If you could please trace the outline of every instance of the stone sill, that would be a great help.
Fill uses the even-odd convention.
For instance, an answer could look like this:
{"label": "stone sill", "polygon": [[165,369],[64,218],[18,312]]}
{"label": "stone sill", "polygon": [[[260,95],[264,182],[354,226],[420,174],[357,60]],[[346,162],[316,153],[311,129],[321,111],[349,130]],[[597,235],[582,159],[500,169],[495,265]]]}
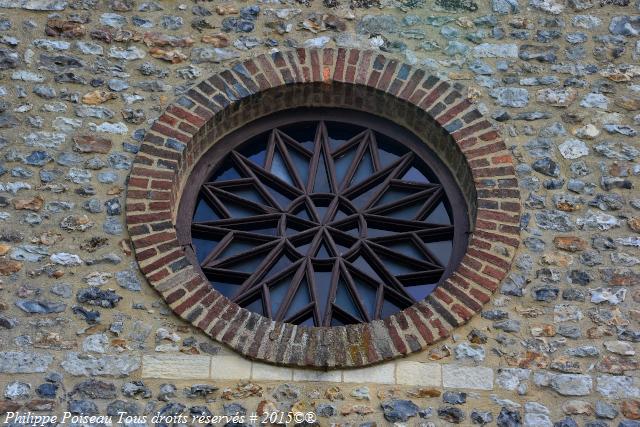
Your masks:
{"label": "stone sill", "polygon": [[282,381],[383,384],[453,388],[460,388],[472,390],[493,390],[494,374],[492,368],[455,365],[444,365],[401,360],[359,369],[320,371],[282,367],[252,361],[233,355],[207,356],[198,355],[165,355],[142,355],[142,378],[162,379]]}

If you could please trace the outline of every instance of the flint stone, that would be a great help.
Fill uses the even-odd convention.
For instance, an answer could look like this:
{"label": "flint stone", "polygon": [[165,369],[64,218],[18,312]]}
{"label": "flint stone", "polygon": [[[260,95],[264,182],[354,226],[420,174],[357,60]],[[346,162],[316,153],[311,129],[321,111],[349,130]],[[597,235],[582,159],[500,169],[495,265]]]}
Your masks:
{"label": "flint stone", "polygon": [[511,87],[501,87],[493,89],[490,93],[490,96],[496,99],[496,102],[501,106],[505,107],[522,108],[527,106],[529,101],[529,95],[527,90],[523,88]]}
{"label": "flint stone", "polygon": [[18,381],[13,381],[6,386],[4,394],[5,398],[9,400],[19,400],[26,399],[30,398],[31,388],[30,384]]}
{"label": "flint stone", "polygon": [[553,427],[553,424],[550,418],[547,414],[539,413],[525,413],[524,418],[524,422],[523,427]]}
{"label": "flint stone", "polygon": [[557,0],[530,0],[529,5],[534,8],[555,15],[557,15],[563,12],[565,8],[564,2]]}
{"label": "flint stone", "polygon": [[5,70],[11,68],[16,68],[20,62],[19,55],[15,50],[6,48],[0,48],[0,70]]}
{"label": "flint stone", "polygon": [[597,383],[596,390],[602,395],[607,398],[612,399],[640,398],[640,389],[634,385],[634,378],[629,376],[621,376],[603,375],[598,377],[597,378]]}
{"label": "flint stone", "polygon": [[94,379],[90,379],[82,382],[76,385],[71,392],[70,395],[75,398],[88,399],[115,399],[117,396],[116,388],[114,384]]}
{"label": "flint stone", "polygon": [[53,356],[44,353],[24,352],[10,351],[8,352],[0,352],[0,373],[14,374],[33,373],[41,373],[46,371],[53,360]]}
{"label": "flint stone", "polygon": [[115,273],[115,277],[117,282],[122,288],[127,289],[131,291],[141,291],[141,283],[136,274],[133,270],[126,270]]}
{"label": "flint stone", "polygon": [[589,155],[589,149],[587,145],[582,141],[577,139],[570,139],[561,144],[560,144],[558,148],[562,156],[567,159],[572,160],[580,158]]}
{"label": "flint stone", "polygon": [[536,60],[539,62],[543,62],[554,63],[557,58],[557,52],[558,48],[554,46],[541,46],[524,44],[519,47],[518,57],[523,60],[529,61],[530,60]]}
{"label": "flint stone", "polygon": [[393,15],[365,15],[357,25],[356,30],[359,34],[367,34],[371,35],[388,34],[397,33],[399,26],[397,20]]}
{"label": "flint stone", "polygon": [[70,352],[66,354],[65,360],[61,364],[62,368],[71,375],[78,376],[99,376],[122,377],[127,377],[140,368],[140,358],[128,355],[94,357],[74,352]]}
{"label": "flint stone", "polygon": [[591,393],[593,386],[593,381],[591,377],[587,375],[575,374],[557,374],[546,372],[538,372],[534,374],[534,382],[540,386],[549,386],[559,394],[565,396],[585,396]]}
{"label": "flint stone", "polygon": [[570,216],[566,212],[550,210],[544,210],[535,214],[537,224],[542,229],[566,232],[572,231],[576,228]]}
{"label": "flint stone", "polygon": [[193,48],[191,52],[191,61],[196,64],[203,63],[217,63],[232,59],[239,57],[239,53],[228,49],[220,48],[205,47],[201,48]]}
{"label": "flint stone", "polygon": [[615,16],[611,19],[609,27],[609,31],[615,35],[630,36],[636,36],[640,35],[640,16],[621,15],[623,16]]}
{"label": "flint stone", "polygon": [[397,399],[399,400],[388,400],[381,403],[380,405],[383,410],[385,419],[390,422],[406,422],[411,417],[416,416],[420,408],[416,404],[409,400]]}
{"label": "flint stone", "polygon": [[594,150],[598,153],[610,159],[622,161],[634,161],[640,154],[640,150],[639,150],[632,146],[619,141],[605,141],[594,146]]}
{"label": "flint stone", "polygon": [[32,300],[18,299],[15,303],[16,306],[22,310],[28,313],[35,314],[44,314],[57,313],[64,312],[66,308],[66,304],[46,301],[38,301]]}

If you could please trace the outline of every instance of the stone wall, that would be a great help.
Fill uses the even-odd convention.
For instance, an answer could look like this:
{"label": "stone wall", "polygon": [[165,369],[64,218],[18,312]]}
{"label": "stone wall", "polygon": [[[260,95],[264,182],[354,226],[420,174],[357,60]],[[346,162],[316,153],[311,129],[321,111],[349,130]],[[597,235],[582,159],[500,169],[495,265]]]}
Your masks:
{"label": "stone wall", "polygon": [[[317,412],[320,425],[404,422],[423,425],[474,424],[544,426],[634,426],[640,416],[640,381],[638,377],[640,226],[636,127],[640,125],[640,88],[637,84],[640,25],[640,6],[624,0],[529,0],[432,0],[315,0],[250,3],[65,0],[0,0],[0,275],[0,390],[0,411],[113,415],[120,411],[141,414],[229,414],[276,409]],[[258,54],[298,47],[372,49],[466,88],[464,94],[499,130],[515,161],[524,211],[520,225],[522,242],[511,270],[481,314],[451,333],[449,338],[407,358],[358,370],[310,371],[249,362],[176,317],[139,272],[124,223],[125,182],[145,134],[164,109],[202,79]],[[490,177],[476,177],[476,185],[494,187],[499,184]]]}

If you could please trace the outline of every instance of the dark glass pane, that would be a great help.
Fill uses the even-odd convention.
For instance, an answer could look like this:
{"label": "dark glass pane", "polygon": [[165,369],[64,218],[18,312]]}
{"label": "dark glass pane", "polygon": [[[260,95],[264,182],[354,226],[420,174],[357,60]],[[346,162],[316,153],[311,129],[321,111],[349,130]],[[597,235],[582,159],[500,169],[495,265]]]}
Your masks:
{"label": "dark glass pane", "polygon": [[200,197],[197,202],[196,208],[193,217],[192,222],[199,222],[212,221],[220,219],[220,218],[214,211],[208,202],[204,198]]}
{"label": "dark glass pane", "polygon": [[327,132],[328,130],[329,143],[333,151],[338,148],[348,140],[349,140],[363,131],[364,131],[364,128],[348,123],[332,122],[326,122]]}
{"label": "dark glass pane", "polygon": [[394,276],[399,275],[412,273],[420,270],[420,266],[413,266],[408,263],[401,262],[384,254],[377,254],[388,271]]}
{"label": "dark glass pane", "polygon": [[266,148],[270,132],[266,132],[261,134],[246,141],[238,150],[238,152],[256,164],[263,167],[265,163],[266,153]]}
{"label": "dark glass pane", "polygon": [[261,196],[255,188],[242,187],[244,188],[238,188],[226,190],[242,198],[255,203],[266,206],[270,206],[262,196]]}
{"label": "dark glass pane", "polygon": [[347,217],[351,215],[351,213],[344,210],[343,208],[339,207],[338,208],[334,217],[334,221],[338,221]]}
{"label": "dark glass pane", "polygon": [[306,306],[308,305],[310,301],[307,282],[306,278],[302,280],[290,305],[284,318],[288,318],[296,314]]}
{"label": "dark glass pane", "polygon": [[353,185],[361,182],[372,175],[375,171],[372,158],[369,150],[367,149],[358,165],[350,184]]}
{"label": "dark glass pane", "polygon": [[384,168],[390,165],[396,161],[402,156],[408,152],[408,149],[388,137],[377,132],[374,133],[376,139],[381,166]]}
{"label": "dark glass pane", "polygon": [[360,233],[360,231],[357,225],[354,224],[353,227],[346,228],[342,228],[342,232],[343,231],[348,234],[355,238],[359,237]]}
{"label": "dark glass pane", "polygon": [[313,317],[307,317],[307,318],[298,323],[299,324],[297,325],[310,327],[315,326],[315,325]]}
{"label": "dark glass pane", "polygon": [[261,298],[258,298],[251,303],[245,306],[246,309],[253,312],[257,313],[261,315],[264,315],[262,300]]}
{"label": "dark glass pane", "polygon": [[354,159],[357,149],[356,147],[355,147],[348,150],[343,154],[335,159],[334,162],[338,183],[342,183],[348,170]]}
{"label": "dark glass pane", "polygon": [[300,243],[301,244],[296,244],[296,248],[298,251],[299,252],[304,255],[308,254],[311,246],[312,241],[310,239],[309,241],[305,241]]}
{"label": "dark glass pane", "polygon": [[369,276],[373,278],[381,281],[380,277],[370,264],[362,256],[358,256],[352,263],[360,271],[365,273]]}
{"label": "dark glass pane", "polygon": [[315,200],[314,203],[316,212],[321,223],[326,216],[326,214],[327,214],[329,201],[321,200]]}
{"label": "dark glass pane", "polygon": [[300,122],[293,124],[289,125],[279,128],[280,130],[293,139],[297,141],[306,148],[308,146],[313,147],[318,123],[316,122]]}
{"label": "dark glass pane", "polygon": [[406,286],[405,290],[417,301],[423,300],[425,298],[435,290],[437,284],[428,284],[424,285]]}
{"label": "dark glass pane", "polygon": [[403,175],[402,180],[406,181],[422,183],[427,183],[431,182],[415,167],[413,166]]}
{"label": "dark glass pane", "polygon": [[330,325],[333,326],[344,326],[344,323],[334,317],[334,318],[331,319],[331,321]]}
{"label": "dark glass pane", "polygon": [[322,242],[321,242],[315,255],[316,258],[324,259],[333,257],[326,245],[324,241]]}
{"label": "dark glass pane", "polygon": [[341,256],[347,252],[347,251],[353,246],[346,243],[343,244],[343,242],[334,238],[334,241],[339,253],[338,252],[338,256]]}
{"label": "dark glass pane", "polygon": [[424,221],[428,223],[439,224],[443,224],[450,225],[451,221],[448,213],[445,207],[444,203],[441,203],[437,205],[435,209],[430,213]]}
{"label": "dark glass pane", "polygon": [[451,256],[452,250],[452,241],[442,241],[440,242],[429,242],[425,244],[431,253],[442,266],[448,265]]}
{"label": "dark glass pane", "polygon": [[265,275],[262,280],[266,280],[274,276],[280,272],[284,270],[291,265],[293,261],[284,254],[281,254],[275,264],[270,267]]}
{"label": "dark glass pane", "polygon": [[331,286],[331,279],[332,273],[329,271],[315,271],[314,273],[316,298],[318,298],[317,303],[320,312],[323,316],[326,311],[327,305],[328,307],[329,294]]}
{"label": "dark glass pane", "polygon": [[371,318],[375,317],[376,304],[377,298],[377,290],[357,277],[355,277],[352,275],[355,286],[364,307]]}
{"label": "dark glass pane", "polygon": [[305,206],[303,206],[296,211],[295,216],[301,219],[309,221],[314,221],[313,217],[310,215]]}
{"label": "dark glass pane", "polygon": [[203,261],[209,253],[211,253],[218,243],[218,241],[214,240],[202,239],[196,238],[192,238],[193,245],[199,264]]}
{"label": "dark glass pane", "polygon": [[277,177],[281,179],[289,185],[294,186],[294,182],[289,172],[284,160],[282,156],[276,148],[274,155],[271,167],[271,173]]}
{"label": "dark glass pane", "polygon": [[396,233],[393,231],[388,230],[369,226],[368,228],[367,226],[367,236],[371,238],[388,236]]}
{"label": "dark glass pane", "polygon": [[381,190],[384,180],[378,184],[373,186],[369,189],[364,192],[351,200],[354,206],[359,209],[363,209],[376,193]]}
{"label": "dark glass pane", "polygon": [[338,282],[335,304],[343,310],[349,314],[357,319],[362,320],[362,317],[358,308],[344,281],[341,278]]}
{"label": "dark glass pane", "polygon": [[320,157],[318,163],[318,168],[316,174],[314,186],[314,192],[319,193],[326,193],[331,192],[331,188],[329,183],[329,179],[327,175],[327,170],[324,156],[324,152],[320,152]]}
{"label": "dark glass pane", "polygon": [[385,211],[385,216],[392,218],[407,220],[412,220],[416,217],[420,210],[424,205],[426,199],[420,198],[410,203],[404,204]]}
{"label": "dark glass pane", "polygon": [[301,180],[304,185],[308,182],[309,174],[309,159],[304,156],[293,149],[289,149],[288,152],[291,159],[293,163],[297,173]]}
{"label": "dark glass pane", "polygon": [[251,257],[233,262],[233,263],[224,263],[224,268],[236,271],[247,273],[251,273],[257,270],[257,267],[264,261],[265,253],[260,253]]}
{"label": "dark glass pane", "polygon": [[420,191],[420,189],[408,188],[394,186],[386,190],[380,198],[376,202],[374,206],[380,206],[392,203],[397,201],[403,198],[414,194]]}
{"label": "dark glass pane", "polygon": [[240,287],[238,284],[231,283],[215,280],[210,282],[215,289],[228,298],[232,298],[238,291]]}
{"label": "dark glass pane", "polygon": [[236,238],[234,238],[225,248],[218,256],[218,259],[223,259],[246,251],[255,247],[256,243],[252,241],[248,241]]}
{"label": "dark glass pane", "polygon": [[210,178],[208,182],[217,182],[230,180],[242,178],[241,174],[236,169],[232,160],[227,158],[223,163]]}
{"label": "dark glass pane", "polygon": [[267,181],[263,180],[262,182],[272,197],[278,204],[281,209],[285,210],[287,206],[291,203],[291,198],[287,197],[285,194],[278,190]]}
{"label": "dark glass pane", "polygon": [[262,235],[275,236],[277,233],[277,226],[275,223],[272,227],[260,228],[251,228],[247,230],[251,232],[252,233],[260,234]]}
{"label": "dark glass pane", "polygon": [[285,297],[290,286],[291,281],[291,277],[286,277],[275,284],[269,287],[269,291],[271,306],[271,310],[273,317],[277,314],[280,307]]}
{"label": "dark glass pane", "polygon": [[264,167],[267,152],[266,149],[259,149],[261,150],[251,155],[247,158],[256,164],[262,167]]}
{"label": "dark glass pane", "polygon": [[229,200],[222,200],[224,206],[230,214],[232,218],[241,218],[253,216],[261,214],[262,212],[253,209],[245,205]]}
{"label": "dark glass pane", "polygon": [[385,318],[402,310],[396,305],[389,301],[389,300],[385,299],[383,303],[381,314],[381,318]]}
{"label": "dark glass pane", "polygon": [[404,240],[400,241],[386,242],[380,244],[394,251],[402,254],[409,257],[420,260],[420,259],[424,259],[424,255],[420,249],[410,240]]}

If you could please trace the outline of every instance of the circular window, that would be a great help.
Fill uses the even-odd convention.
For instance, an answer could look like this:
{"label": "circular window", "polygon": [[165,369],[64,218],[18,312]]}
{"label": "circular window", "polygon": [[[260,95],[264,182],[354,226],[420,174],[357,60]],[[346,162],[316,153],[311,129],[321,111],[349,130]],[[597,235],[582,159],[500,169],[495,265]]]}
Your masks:
{"label": "circular window", "polygon": [[179,238],[187,245],[188,256],[214,288],[241,307],[277,321],[308,326],[335,326],[373,321],[387,317],[424,299],[456,269],[467,247],[468,217],[465,199],[450,172],[424,141],[405,129],[380,117],[345,109],[299,108],[261,118],[216,142],[194,167],[180,202],[177,225]]}

